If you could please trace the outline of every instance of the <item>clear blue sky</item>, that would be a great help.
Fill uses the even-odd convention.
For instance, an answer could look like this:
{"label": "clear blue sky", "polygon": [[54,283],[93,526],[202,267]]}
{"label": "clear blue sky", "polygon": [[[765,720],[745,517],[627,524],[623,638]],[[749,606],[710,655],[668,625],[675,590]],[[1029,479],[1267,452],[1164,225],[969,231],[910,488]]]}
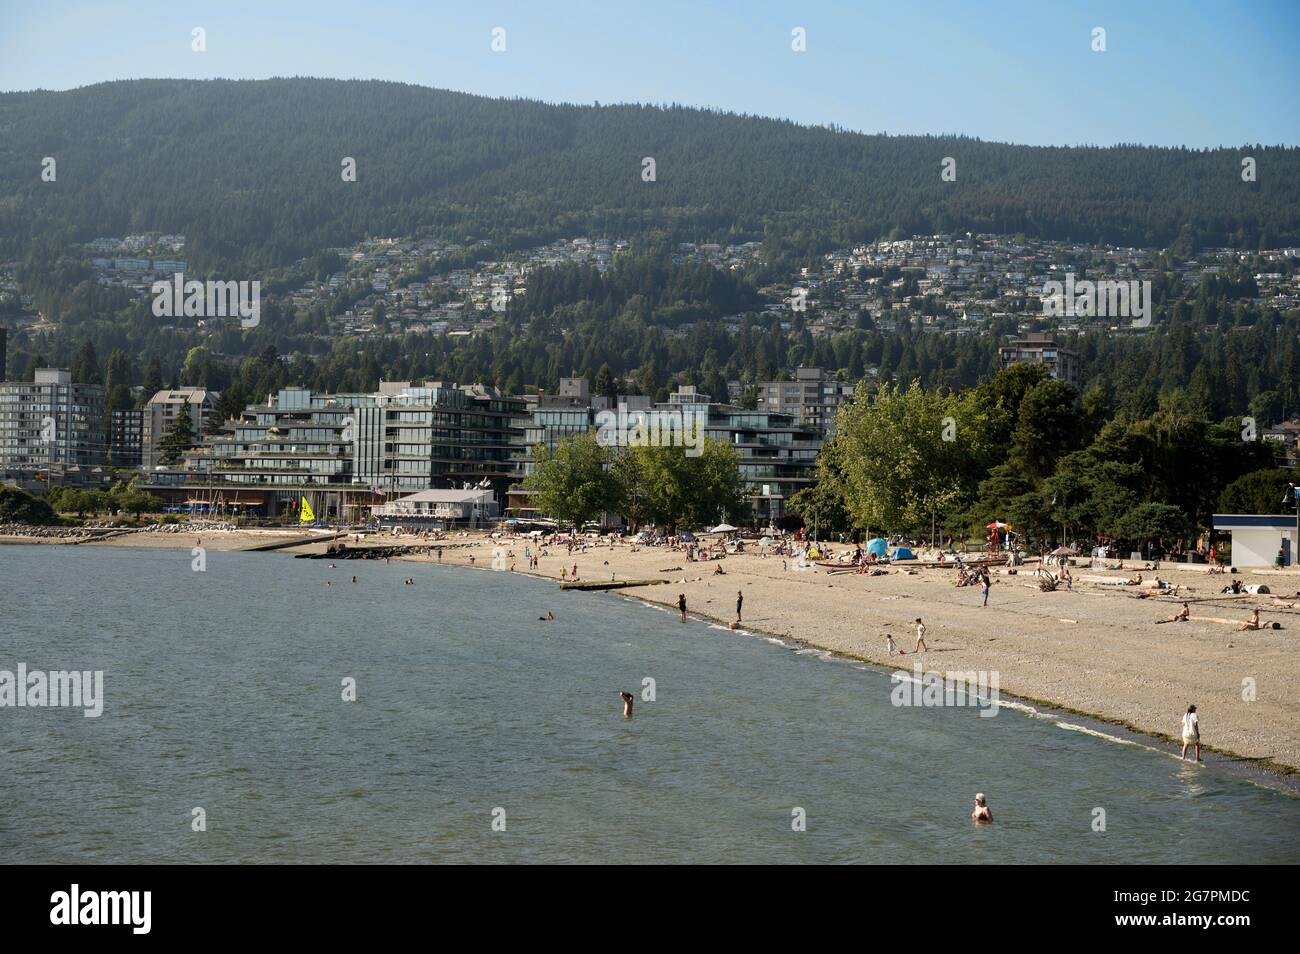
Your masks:
{"label": "clear blue sky", "polygon": [[[0,90],[65,89],[123,77],[260,78],[290,75],[388,79],[482,94],[572,102],[677,102],[874,132],[967,134],[991,140],[1036,144],[1112,144],[1118,142],[1194,146],[1300,143],[1300,0],[1170,0],[986,2],[770,2],[647,0],[492,2],[285,0],[205,2],[79,2],[75,0],[0,0]],[[206,28],[208,52],[191,52],[191,28]],[[505,27],[507,52],[490,51],[490,30]],[[793,27],[807,29],[807,53],[791,52]],[[1107,52],[1091,51],[1091,30],[1105,27]]]}

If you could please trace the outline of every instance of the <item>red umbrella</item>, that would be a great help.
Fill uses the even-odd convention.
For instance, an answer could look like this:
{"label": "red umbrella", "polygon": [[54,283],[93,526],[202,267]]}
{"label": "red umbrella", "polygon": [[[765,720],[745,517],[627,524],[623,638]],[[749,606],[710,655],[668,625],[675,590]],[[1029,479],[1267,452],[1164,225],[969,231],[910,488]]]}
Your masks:
{"label": "red umbrella", "polygon": [[995,520],[994,522],[986,526],[986,529],[1000,529],[1009,525],[1004,522]]}

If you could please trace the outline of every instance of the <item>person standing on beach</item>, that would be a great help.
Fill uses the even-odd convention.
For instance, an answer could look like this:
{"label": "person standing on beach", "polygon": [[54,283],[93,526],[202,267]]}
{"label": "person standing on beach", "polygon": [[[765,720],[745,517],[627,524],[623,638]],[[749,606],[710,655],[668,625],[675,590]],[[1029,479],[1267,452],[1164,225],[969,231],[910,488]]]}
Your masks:
{"label": "person standing on beach", "polygon": [[686,622],[687,603],[685,594],[679,594],[678,602],[678,606],[680,613],[680,618],[682,623]]}
{"label": "person standing on beach", "polygon": [[742,608],[744,597],[743,592],[738,590],[737,594],[736,611],[736,622],[739,624],[742,620]]}
{"label": "person standing on beach", "polygon": [[983,607],[987,607],[990,587],[990,580],[986,571],[981,577],[982,605]]}
{"label": "person standing on beach", "polygon": [[917,638],[916,643],[916,652],[918,653],[929,650],[925,640],[925,636],[927,629],[921,618],[916,618],[915,622]]}
{"label": "person standing on beach", "polygon": [[1193,746],[1195,759],[1198,763],[1202,761],[1199,750],[1199,719],[1196,705],[1191,704],[1182,718],[1181,732],[1182,740],[1182,751],[1179,759],[1185,760],[1188,746]]}

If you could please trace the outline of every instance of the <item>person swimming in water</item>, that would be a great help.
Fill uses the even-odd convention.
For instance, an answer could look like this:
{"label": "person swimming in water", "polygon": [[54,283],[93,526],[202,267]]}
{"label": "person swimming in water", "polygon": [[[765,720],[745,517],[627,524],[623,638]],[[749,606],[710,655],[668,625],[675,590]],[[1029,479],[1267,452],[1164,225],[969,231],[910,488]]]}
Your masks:
{"label": "person swimming in water", "polygon": [[984,793],[977,793],[975,797],[975,806],[971,814],[972,820],[978,823],[985,822],[991,822],[993,818],[986,802]]}
{"label": "person swimming in water", "polygon": [[634,698],[632,694],[626,691],[621,691],[620,696],[624,705],[623,714],[625,719],[631,719],[633,714],[633,708]]}

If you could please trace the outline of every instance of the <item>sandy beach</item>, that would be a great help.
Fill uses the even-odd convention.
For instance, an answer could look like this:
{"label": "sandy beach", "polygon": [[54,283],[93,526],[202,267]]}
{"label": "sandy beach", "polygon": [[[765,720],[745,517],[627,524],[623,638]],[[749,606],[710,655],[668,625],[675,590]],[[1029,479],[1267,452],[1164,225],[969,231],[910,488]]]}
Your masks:
{"label": "sandy beach", "polygon": [[[826,573],[822,568],[782,571],[782,558],[734,554],[718,562],[688,563],[681,551],[596,547],[570,557],[564,548],[552,548],[535,574],[556,579],[576,562],[581,580],[666,579],[672,583],[619,590],[620,594],[675,607],[679,592],[687,596],[689,615],[726,623],[733,621],[737,590],[745,593],[743,630],[783,637],[876,664],[910,670],[919,659],[927,672],[997,671],[1002,693],[1087,714],[1173,743],[1186,705],[1197,703],[1206,751],[1265,761],[1284,773],[1300,771],[1300,705],[1291,689],[1300,679],[1295,641],[1300,633],[1300,600],[1293,609],[1272,606],[1273,596],[1223,597],[1219,592],[1233,577],[1207,574],[1205,567],[1161,568],[1158,576],[1179,586],[1179,596],[1135,597],[1141,589],[1077,582],[1080,575],[1125,579],[1133,573],[1075,569],[1074,591],[1040,592],[1028,567],[1013,576],[995,570],[988,608],[982,608],[979,588],[952,586],[953,571],[935,568],[877,576]],[[1155,623],[1176,613],[1186,598],[1194,615],[1245,620],[1257,606],[1264,622],[1278,621],[1283,629],[1242,632],[1220,622]],[[1300,574],[1259,571],[1236,574],[1246,583],[1265,583],[1276,593],[1296,594]],[[493,543],[481,541],[475,547],[445,552],[443,562],[491,567]],[[915,618],[926,620],[928,653],[889,658],[883,633],[891,633],[902,650],[915,647]],[[565,599],[590,598],[576,591],[558,592],[548,609],[562,614]],[[518,573],[524,569],[523,541],[511,541]],[[1243,700],[1244,680],[1254,680],[1255,701]],[[713,575],[719,562],[726,575]]]}
{"label": "sandy beach", "polygon": [[[1178,587],[1177,596],[1158,595],[1145,588],[1082,581],[1082,576],[1122,580],[1136,571],[1096,571],[1076,566],[1074,590],[1040,591],[1028,566],[1014,576],[996,568],[988,606],[983,608],[978,587],[954,587],[952,569],[897,570],[884,576],[831,574],[822,568],[783,570],[783,558],[733,554],[720,561],[691,563],[680,550],[592,546],[584,554],[553,546],[532,575],[556,580],[577,562],[580,578],[589,581],[660,579],[668,583],[619,590],[622,595],[675,607],[679,592],[687,596],[689,615],[729,624],[734,618],[737,590],[745,593],[743,630],[781,637],[876,664],[910,670],[919,661],[927,672],[998,672],[1001,693],[1092,716],[1175,744],[1180,717],[1190,702],[1199,706],[1205,750],[1253,760],[1284,773],[1300,772],[1300,705],[1291,689],[1300,682],[1300,599],[1291,607],[1276,606],[1275,599],[1300,590],[1300,573],[1258,569],[1235,574],[1243,582],[1268,584],[1274,595],[1231,597],[1219,593],[1232,577],[1207,574],[1205,567],[1164,565],[1158,573],[1143,571],[1144,580],[1159,576]],[[206,530],[196,533],[131,533],[76,545],[103,547],[160,547],[238,550],[305,537],[295,530]],[[495,541],[480,534],[445,538],[442,563],[490,570]],[[1201,621],[1156,624],[1179,611],[1182,600],[1190,600],[1192,615],[1245,621],[1256,607],[1265,623],[1278,622],[1283,628],[1241,632],[1229,624]],[[537,608],[563,614],[565,599],[591,599],[590,594],[557,590],[551,603]],[[506,539],[517,574],[525,572],[524,539]],[[362,545],[418,544],[410,538],[367,534]],[[928,652],[914,655],[916,617],[926,621]],[[905,655],[888,656],[884,635],[889,632]],[[291,552],[323,551],[325,542],[294,548]],[[404,557],[436,563],[436,555]],[[0,542],[41,542],[12,536]],[[508,571],[500,573],[502,586],[510,586]]]}

